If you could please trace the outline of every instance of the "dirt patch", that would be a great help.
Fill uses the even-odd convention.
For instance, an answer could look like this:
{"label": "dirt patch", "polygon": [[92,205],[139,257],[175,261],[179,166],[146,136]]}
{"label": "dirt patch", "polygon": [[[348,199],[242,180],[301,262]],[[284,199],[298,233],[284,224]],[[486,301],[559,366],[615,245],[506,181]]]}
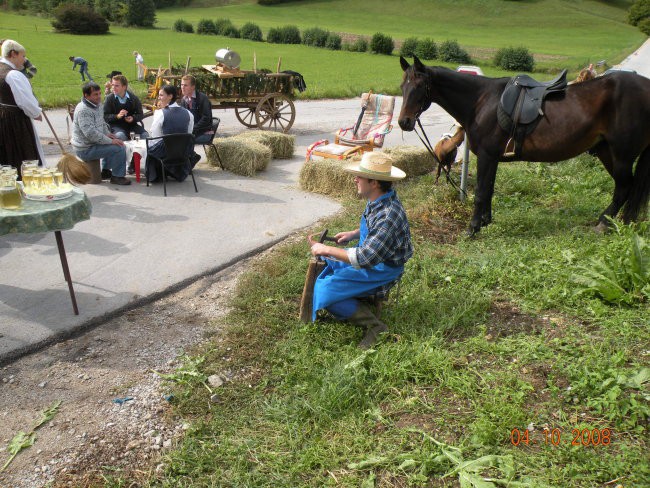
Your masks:
{"label": "dirt patch", "polygon": [[60,400],[60,409],[53,419],[38,430],[35,444],[19,453],[0,478],[0,485],[17,488],[51,486],[96,486],[117,467],[129,473],[136,485],[138,474],[146,478],[159,467],[161,454],[176,443],[188,425],[172,416],[167,387],[156,373],[171,373],[178,364],[176,358],[206,338],[220,333],[214,321],[228,312],[228,302],[238,279],[248,262],[242,262],[213,276],[207,277],[174,294],[124,314],[79,337],[60,343],[10,364],[0,370],[0,466],[8,458],[7,443],[20,431],[27,431],[45,409]]}

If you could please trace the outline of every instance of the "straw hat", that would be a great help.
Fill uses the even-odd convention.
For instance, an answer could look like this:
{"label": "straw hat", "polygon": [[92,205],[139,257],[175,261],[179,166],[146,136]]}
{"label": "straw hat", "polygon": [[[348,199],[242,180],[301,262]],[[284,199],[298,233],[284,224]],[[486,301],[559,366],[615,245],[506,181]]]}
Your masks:
{"label": "straw hat", "polygon": [[357,164],[348,165],[342,169],[355,175],[370,179],[386,181],[395,181],[403,179],[406,175],[403,171],[396,167],[392,167],[392,160],[390,156],[381,152],[365,152],[362,157],[361,161]]}

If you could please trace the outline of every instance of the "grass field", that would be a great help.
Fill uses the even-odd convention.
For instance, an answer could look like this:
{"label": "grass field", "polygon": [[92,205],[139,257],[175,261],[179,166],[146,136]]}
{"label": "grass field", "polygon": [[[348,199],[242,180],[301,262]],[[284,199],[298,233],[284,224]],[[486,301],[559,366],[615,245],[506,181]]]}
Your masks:
{"label": "grass field", "polygon": [[[592,293],[583,293],[575,278],[599,267],[598,260],[619,271],[633,260],[633,233],[650,242],[650,224],[600,236],[590,229],[610,197],[612,182],[599,163],[587,155],[556,165],[529,163],[505,164],[499,169],[494,202],[495,221],[474,240],[463,237],[472,203],[460,204],[449,185],[433,186],[430,176],[397,187],[408,213],[416,251],[407,267],[397,300],[386,308],[383,317],[392,331],[376,349],[364,353],[355,347],[362,333],[350,325],[327,319],[306,325],[296,320],[309,249],[302,239],[285,245],[261,262],[241,281],[231,315],[215,323],[216,338],[186,357],[170,386],[176,397],[174,413],[193,423],[182,443],[164,459],[165,473],[151,477],[110,467],[101,470],[111,486],[127,486],[126,480],[143,486],[356,487],[457,486],[478,487],[544,487],[649,486],[648,423],[650,416],[650,332],[648,328],[650,285],[646,276],[646,299],[631,297],[630,303],[609,304]],[[322,225],[336,231],[355,227],[364,203],[347,200],[343,213]],[[231,375],[231,380],[218,390],[219,404],[211,403],[203,383],[210,374]],[[640,252],[650,262],[650,245]]]}
{"label": "grass field", "polygon": [[[214,54],[219,48],[228,47],[241,53],[244,69],[252,68],[254,52],[257,56],[258,66],[276,70],[278,57],[282,57],[282,67],[303,73],[309,89],[299,96],[305,98],[352,97],[367,89],[394,94],[398,92],[401,73],[397,57],[359,53],[337,52],[316,48],[259,43],[222,37],[175,33],[169,28],[179,17],[196,24],[200,18],[230,18],[238,27],[249,21],[259,24],[265,35],[270,27],[293,24],[302,29],[317,26],[330,30],[370,36],[376,32],[383,32],[398,40],[408,37],[430,37],[439,42],[453,38],[470,51],[489,77],[509,74],[489,66],[497,48],[524,45],[535,55],[540,71],[556,71],[565,67],[574,72],[589,62],[605,59],[611,64],[618,62],[643,42],[644,36],[636,28],[624,23],[629,1],[616,2],[544,0],[536,2],[421,0],[398,2],[381,0],[372,4],[375,10],[369,15],[366,2],[337,0],[327,1],[314,0],[264,8],[250,1],[222,7],[170,9],[158,11],[157,28],[149,30],[112,27],[108,36],[77,36],[53,33],[49,19],[2,13],[0,17],[2,36],[17,38],[28,48],[28,57],[40,68],[33,87],[44,106],[59,106],[79,99],[80,76],[71,71],[70,55],[81,55],[89,61],[90,73],[101,82],[110,70],[119,69],[132,78],[135,73],[132,50],[142,51],[148,66],[167,66],[170,53],[173,63],[184,64],[190,55],[192,65],[214,64]],[[145,86],[135,83],[136,92],[143,93]]]}

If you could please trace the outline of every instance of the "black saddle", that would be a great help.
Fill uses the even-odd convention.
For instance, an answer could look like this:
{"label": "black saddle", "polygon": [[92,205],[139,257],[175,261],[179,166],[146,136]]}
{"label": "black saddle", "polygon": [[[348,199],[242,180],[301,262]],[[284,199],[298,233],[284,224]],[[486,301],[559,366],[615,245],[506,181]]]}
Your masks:
{"label": "black saddle", "polygon": [[501,127],[511,134],[503,154],[507,156],[520,156],[523,138],[534,130],[539,120],[544,114],[542,108],[544,99],[551,93],[564,91],[567,85],[566,75],[568,70],[564,70],[554,79],[547,82],[540,82],[527,75],[517,75],[508,82],[501,96],[498,108],[498,120]]}

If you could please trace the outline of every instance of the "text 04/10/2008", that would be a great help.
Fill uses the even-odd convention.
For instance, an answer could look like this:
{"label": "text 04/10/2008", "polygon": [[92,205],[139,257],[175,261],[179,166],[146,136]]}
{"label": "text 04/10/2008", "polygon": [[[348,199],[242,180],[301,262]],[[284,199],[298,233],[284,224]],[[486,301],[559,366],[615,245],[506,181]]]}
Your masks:
{"label": "text 04/10/2008", "polygon": [[[564,436],[564,442],[562,432],[559,428],[550,429],[546,428],[541,431],[531,431],[524,429],[513,428],[510,433],[510,440],[513,446],[530,445],[540,445],[557,446],[568,442],[568,438]],[[571,432],[571,446],[609,446],[612,441],[612,433],[610,428],[600,429],[597,428],[591,429],[586,428],[582,429],[574,428]]]}

